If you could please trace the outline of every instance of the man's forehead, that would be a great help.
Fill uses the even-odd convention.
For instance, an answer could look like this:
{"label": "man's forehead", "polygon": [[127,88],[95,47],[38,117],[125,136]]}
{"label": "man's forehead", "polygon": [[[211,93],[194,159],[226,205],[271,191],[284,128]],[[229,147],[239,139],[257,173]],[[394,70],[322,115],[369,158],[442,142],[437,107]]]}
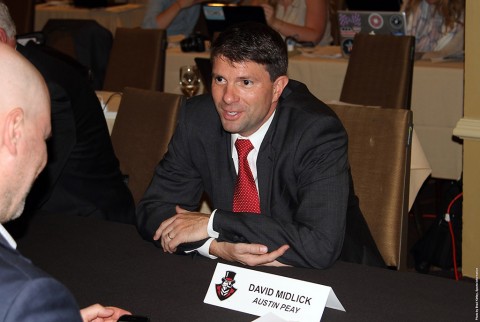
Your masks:
{"label": "man's forehead", "polygon": [[249,60],[242,61],[238,62],[235,62],[223,56],[219,57],[216,57],[213,59],[212,66],[213,71],[217,74],[222,74],[222,70],[216,70],[216,67],[218,67],[218,63],[224,63],[228,65],[239,72],[244,71],[252,70],[260,68],[262,70],[266,72],[268,72],[266,66],[262,64]]}

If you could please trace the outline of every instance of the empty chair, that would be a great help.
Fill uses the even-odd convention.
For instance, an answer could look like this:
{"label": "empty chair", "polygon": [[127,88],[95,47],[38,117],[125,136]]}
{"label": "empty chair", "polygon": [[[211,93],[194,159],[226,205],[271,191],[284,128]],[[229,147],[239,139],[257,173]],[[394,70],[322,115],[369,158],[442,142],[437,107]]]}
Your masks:
{"label": "empty chair", "polygon": [[330,105],[342,122],[348,134],[349,140],[349,157],[355,190],[360,202],[360,207],[380,251],[387,265],[399,269],[406,269],[407,247],[408,199],[410,168],[410,153],[411,149],[410,140],[412,129],[412,111],[404,109],[382,108],[359,106]]}
{"label": "empty chair", "polygon": [[106,73],[104,85],[104,90],[109,91],[122,91],[125,86],[152,90],[163,91],[166,48],[166,34],[164,30],[158,29],[124,28],[117,28],[115,35]]}
{"label": "empty chair", "polygon": [[141,199],[152,178],[156,166],[167,150],[168,144],[177,124],[178,111],[184,102],[184,96],[182,95],[126,87],[124,91],[115,122],[112,130],[111,137],[115,153],[120,163],[120,169],[127,178],[129,187],[136,203]]}
{"label": "empty chair", "polygon": [[45,46],[55,49],[73,58],[90,70],[92,83],[95,90],[99,90],[103,88],[103,84],[113,39],[111,32],[94,20],[84,19],[50,19],[42,29],[45,39]]}
{"label": "empty chair", "polygon": [[411,36],[371,35],[359,33],[355,35],[353,49],[349,61],[341,92],[340,101],[355,104],[400,108],[410,108],[412,85],[415,39]]}

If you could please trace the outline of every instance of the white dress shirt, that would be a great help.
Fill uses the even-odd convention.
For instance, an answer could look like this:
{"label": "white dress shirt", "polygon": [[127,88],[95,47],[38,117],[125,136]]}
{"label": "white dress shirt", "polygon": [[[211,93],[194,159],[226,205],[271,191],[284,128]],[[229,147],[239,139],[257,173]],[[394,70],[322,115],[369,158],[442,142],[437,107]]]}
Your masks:
{"label": "white dress shirt", "polygon": [[[243,137],[236,133],[231,135],[231,144],[232,158],[237,174],[238,172],[238,155],[237,151],[235,147],[235,143],[237,139],[249,139],[254,147],[252,151],[248,154],[247,158],[252,174],[254,178],[258,194],[258,180],[256,163],[261,144],[267,132],[275,114],[275,110],[267,121],[254,133],[248,137]],[[213,210],[208,222],[207,231],[210,238],[200,247],[196,250],[202,255],[213,259],[217,258],[209,253],[210,245],[214,239],[218,238],[219,235],[220,234],[213,229],[213,220],[217,209]]]}
{"label": "white dress shirt", "polygon": [[0,235],[4,237],[8,243],[12,248],[16,249],[17,245],[14,239],[13,238],[3,226],[3,225],[0,224]]}

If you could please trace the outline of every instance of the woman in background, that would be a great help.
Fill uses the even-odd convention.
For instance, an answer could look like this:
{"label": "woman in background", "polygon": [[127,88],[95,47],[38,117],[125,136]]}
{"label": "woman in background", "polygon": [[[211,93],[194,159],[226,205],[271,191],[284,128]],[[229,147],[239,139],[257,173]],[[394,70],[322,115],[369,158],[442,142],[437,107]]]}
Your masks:
{"label": "woman in background", "polygon": [[146,13],[143,22],[142,27],[148,29],[165,29],[168,36],[177,35],[183,35],[187,37],[191,34],[194,29],[200,14],[201,5],[199,4],[204,0],[149,0]]}
{"label": "woman in background", "polygon": [[464,26],[465,0],[405,0],[402,9],[407,13],[407,34],[412,35],[416,37],[416,52],[442,52],[446,55],[451,54],[457,54],[463,52],[464,46]]}
{"label": "woman in background", "polygon": [[278,31],[283,37],[294,37],[297,41],[310,42],[321,45],[329,45],[332,40],[330,29],[330,25],[328,9],[328,0],[272,0],[268,3],[262,3],[262,0],[252,0],[250,5],[259,5],[263,7],[267,23],[274,29]]}

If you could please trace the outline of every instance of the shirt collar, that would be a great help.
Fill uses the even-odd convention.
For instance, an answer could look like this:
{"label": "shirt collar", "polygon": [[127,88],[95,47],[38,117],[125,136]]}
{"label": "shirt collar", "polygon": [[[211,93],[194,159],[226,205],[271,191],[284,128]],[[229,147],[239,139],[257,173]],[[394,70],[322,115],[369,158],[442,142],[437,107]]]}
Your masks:
{"label": "shirt collar", "polygon": [[245,139],[249,139],[254,147],[255,151],[259,151],[262,142],[269,128],[269,127],[273,120],[276,110],[275,110],[266,122],[254,133],[248,137],[242,137],[240,134],[236,133],[232,134],[232,141],[231,139],[232,150],[235,150],[235,145],[234,147],[235,142],[238,138]]}
{"label": "shirt collar", "polygon": [[4,237],[10,246],[14,249],[18,248],[17,247],[17,245],[14,239],[13,238],[3,226],[4,225],[0,224],[0,235]]}

